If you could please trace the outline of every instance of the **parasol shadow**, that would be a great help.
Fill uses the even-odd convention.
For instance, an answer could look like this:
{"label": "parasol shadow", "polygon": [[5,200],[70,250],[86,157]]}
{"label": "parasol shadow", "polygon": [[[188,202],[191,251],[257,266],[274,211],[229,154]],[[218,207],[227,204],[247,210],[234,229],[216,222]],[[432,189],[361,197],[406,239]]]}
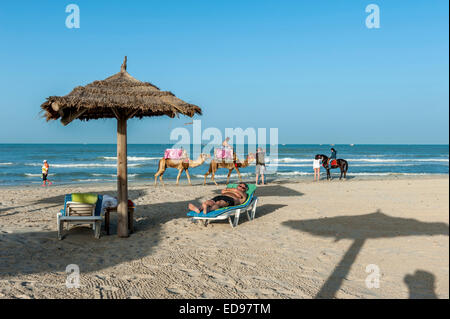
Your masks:
{"label": "parasol shadow", "polygon": [[332,238],[336,241],[343,239],[349,239],[354,240],[352,244],[327,280],[315,297],[325,299],[334,298],[337,292],[340,288],[344,279],[348,274],[353,264],[366,241],[370,239],[391,238],[409,236],[422,236],[449,235],[449,226],[444,223],[432,223],[422,222],[415,219],[392,217],[378,210],[374,213],[354,216],[343,216],[305,220],[292,220],[283,222],[282,224],[293,229],[309,233],[316,236]]}

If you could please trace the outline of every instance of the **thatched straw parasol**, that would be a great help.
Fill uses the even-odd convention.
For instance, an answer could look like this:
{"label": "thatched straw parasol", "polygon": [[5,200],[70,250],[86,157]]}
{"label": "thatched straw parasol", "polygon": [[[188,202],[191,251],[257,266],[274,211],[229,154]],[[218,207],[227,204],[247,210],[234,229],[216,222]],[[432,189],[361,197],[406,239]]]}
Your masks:
{"label": "thatched straw parasol", "polygon": [[50,96],[41,106],[45,113],[44,115],[47,121],[61,119],[62,124],[66,125],[76,119],[85,120],[104,118],[117,118],[117,145],[118,209],[118,237],[128,237],[127,204],[128,200],[127,177],[127,120],[133,117],[157,116],[166,115],[172,118],[181,114],[192,117],[196,114],[201,114],[201,109],[197,106],[183,101],[170,92],[161,90],[150,83],[139,81],[127,73],[127,57],[125,57],[120,72],[102,81],[95,81],[85,86],[79,86],[66,96]]}

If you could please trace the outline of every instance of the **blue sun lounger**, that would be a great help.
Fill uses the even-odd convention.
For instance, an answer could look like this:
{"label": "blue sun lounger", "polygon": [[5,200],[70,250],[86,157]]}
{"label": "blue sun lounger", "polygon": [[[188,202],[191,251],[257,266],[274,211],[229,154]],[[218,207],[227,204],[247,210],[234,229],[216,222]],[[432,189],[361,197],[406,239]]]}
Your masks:
{"label": "blue sun lounger", "polygon": [[[188,212],[187,216],[192,218],[193,221],[199,220],[203,220],[205,226],[212,221],[223,220],[228,219],[229,222],[232,228],[238,225],[239,219],[241,213],[245,212],[249,221],[253,220],[255,216],[256,211],[256,207],[258,199],[254,194],[256,188],[256,184],[248,184],[249,188],[247,192],[248,196],[246,201],[242,204],[237,206],[226,207],[211,211],[206,214],[201,213],[197,213],[193,211]],[[236,188],[238,184],[228,184],[226,188]]]}

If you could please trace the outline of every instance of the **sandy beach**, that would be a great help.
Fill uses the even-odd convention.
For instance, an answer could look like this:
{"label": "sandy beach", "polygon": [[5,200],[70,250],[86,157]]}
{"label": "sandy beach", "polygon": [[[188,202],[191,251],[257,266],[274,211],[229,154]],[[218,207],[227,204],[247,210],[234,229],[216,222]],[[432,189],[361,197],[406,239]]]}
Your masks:
{"label": "sandy beach", "polygon": [[[307,182],[273,182],[256,190],[259,201],[255,219],[249,222],[244,215],[234,230],[226,221],[204,225],[192,223],[186,216],[187,204],[214,196],[224,185],[164,186],[154,187],[151,183],[129,185],[130,198],[136,203],[135,231],[129,238],[121,239],[116,234],[116,214],[112,219],[112,234],[107,236],[103,229],[101,239],[95,239],[92,230],[85,227],[72,228],[61,242],[57,239],[55,214],[62,208],[64,193],[88,192],[115,195],[116,184],[13,187],[0,187],[0,298],[318,298],[449,298],[449,176],[436,177],[375,180],[362,180]],[[80,288],[66,288],[66,267],[69,263],[78,265],[81,273]],[[373,270],[374,265],[379,271],[379,288],[367,286],[366,280]]]}

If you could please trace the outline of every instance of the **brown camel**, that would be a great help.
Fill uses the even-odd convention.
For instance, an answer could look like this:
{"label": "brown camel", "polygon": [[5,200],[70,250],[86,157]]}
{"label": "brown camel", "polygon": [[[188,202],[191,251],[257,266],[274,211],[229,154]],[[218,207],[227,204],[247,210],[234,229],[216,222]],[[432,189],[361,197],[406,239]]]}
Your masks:
{"label": "brown camel", "polygon": [[159,168],[155,175],[155,187],[157,184],[157,178],[159,175],[160,182],[164,185],[163,179],[162,178],[164,173],[167,168],[175,168],[179,170],[177,178],[176,185],[178,185],[181,174],[184,169],[186,173],[187,178],[190,186],[191,184],[190,176],[188,170],[189,168],[193,168],[202,165],[206,159],[210,158],[210,154],[200,154],[196,160],[188,160],[190,159],[181,160],[167,159],[163,158],[159,160]]}
{"label": "brown camel", "polygon": [[253,153],[250,153],[244,161],[245,162],[240,162],[235,156],[235,160],[232,162],[222,161],[214,159],[212,159],[210,163],[208,172],[205,174],[204,181],[204,186],[206,183],[206,179],[209,174],[211,174],[211,180],[217,185],[216,181],[215,181],[214,177],[218,168],[225,168],[229,170],[227,177],[227,185],[229,182],[230,176],[232,171],[235,169],[239,177],[239,180],[242,181],[241,175],[239,169],[240,168],[244,168],[248,166],[255,158]]}

